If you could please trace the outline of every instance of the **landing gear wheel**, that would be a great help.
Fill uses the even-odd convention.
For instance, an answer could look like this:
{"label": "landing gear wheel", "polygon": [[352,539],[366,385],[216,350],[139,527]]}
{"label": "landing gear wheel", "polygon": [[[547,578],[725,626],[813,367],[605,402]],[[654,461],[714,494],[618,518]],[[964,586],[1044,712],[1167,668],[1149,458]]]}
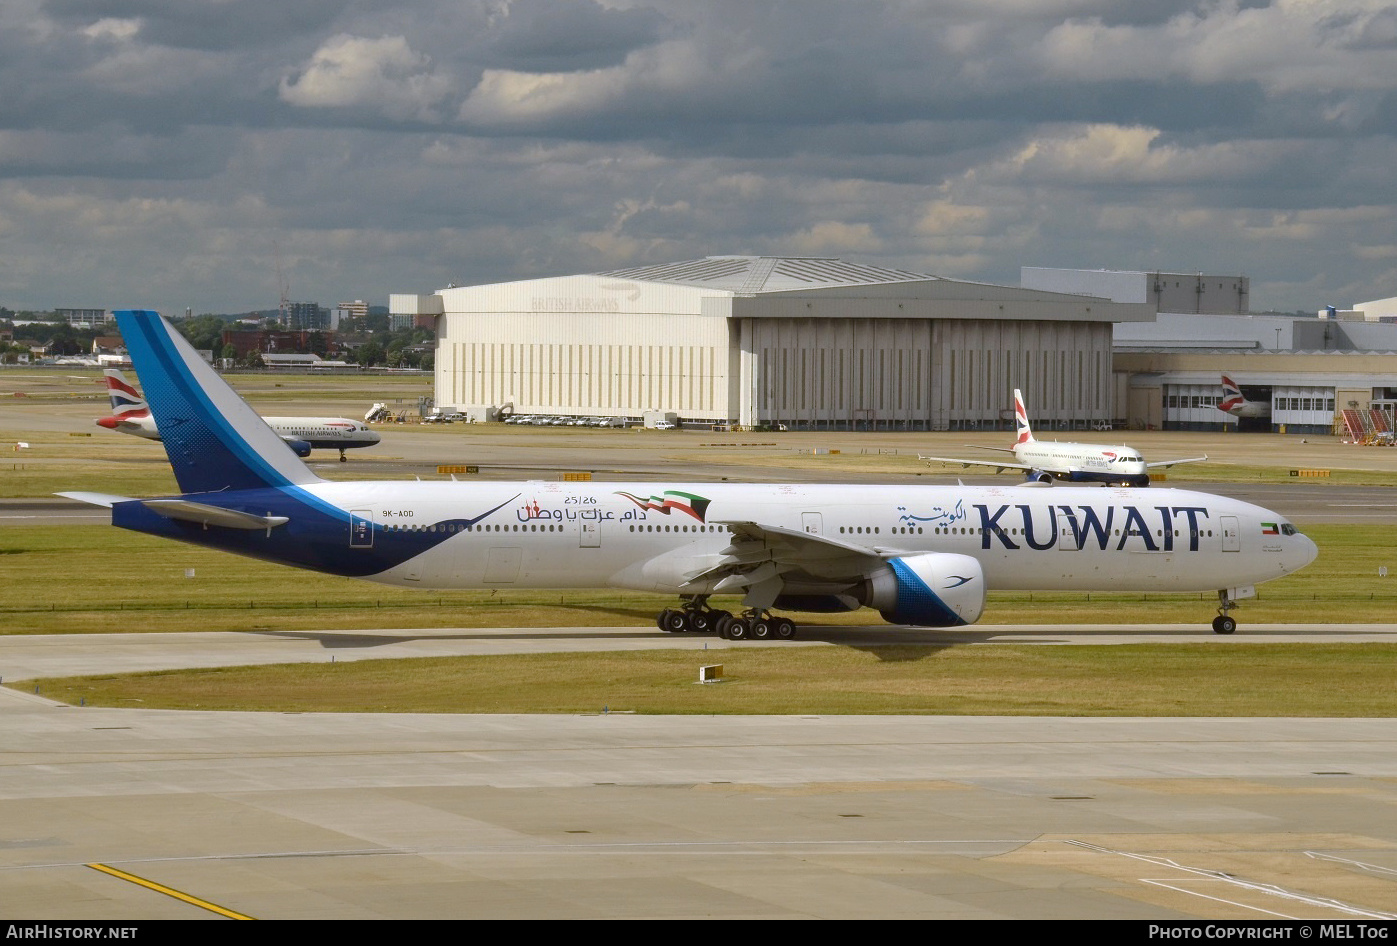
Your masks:
{"label": "landing gear wheel", "polygon": [[715,618],[714,612],[699,610],[695,610],[688,613],[688,630],[697,633],[706,633],[712,630]]}
{"label": "landing gear wheel", "polygon": [[746,620],[740,617],[734,617],[727,625],[727,639],[737,641],[748,639],[751,634],[751,629]]}
{"label": "landing gear wheel", "polygon": [[756,618],[751,623],[751,631],[753,639],[758,640],[765,640],[771,638],[774,632],[774,621],[769,618]]}
{"label": "landing gear wheel", "polygon": [[678,610],[669,610],[664,617],[663,630],[670,633],[687,633],[691,627],[691,619],[689,614]]}
{"label": "landing gear wheel", "polygon": [[[1229,592],[1234,589],[1221,589],[1217,592],[1219,601],[1218,616],[1213,620],[1212,627],[1215,634],[1233,634],[1236,629],[1236,620],[1230,617],[1229,612],[1239,606]],[[1247,596],[1251,595],[1250,588]]]}
{"label": "landing gear wheel", "polygon": [[793,622],[787,618],[782,617],[774,620],[774,628],[775,636],[781,640],[791,640],[795,638],[796,634],[796,628]]}

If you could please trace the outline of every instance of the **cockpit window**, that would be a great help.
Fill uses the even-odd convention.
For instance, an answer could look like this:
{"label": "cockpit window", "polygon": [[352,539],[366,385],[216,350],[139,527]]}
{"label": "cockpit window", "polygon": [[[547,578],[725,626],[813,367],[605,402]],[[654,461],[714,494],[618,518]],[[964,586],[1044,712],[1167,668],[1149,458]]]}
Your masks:
{"label": "cockpit window", "polygon": [[1280,530],[1283,535],[1290,536],[1299,534],[1299,530],[1294,526],[1287,522],[1280,523]]}

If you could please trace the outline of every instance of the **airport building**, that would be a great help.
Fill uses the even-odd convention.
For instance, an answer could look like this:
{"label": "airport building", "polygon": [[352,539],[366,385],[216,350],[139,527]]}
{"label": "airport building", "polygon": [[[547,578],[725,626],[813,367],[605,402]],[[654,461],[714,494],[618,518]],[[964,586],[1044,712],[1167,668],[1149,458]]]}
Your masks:
{"label": "airport building", "polygon": [[607,272],[445,289],[430,295],[392,295],[392,315],[436,317],[435,403],[444,410],[474,411],[492,407],[515,413],[638,418],[649,412],[672,412],[687,422],[815,429],[946,430],[1012,426],[1010,391],[1022,388],[1036,425],[1045,430],[1107,425],[1116,419],[1127,389],[1112,373],[1113,325],[1154,320],[1155,305],[1147,300],[1120,301],[1068,291],[975,283],[827,258],[724,256]]}
{"label": "airport building", "polygon": [[[1160,307],[1155,321],[1118,323],[1114,331],[1114,365],[1118,380],[1127,390],[1121,419],[1128,427],[1185,430],[1228,430],[1339,434],[1362,440],[1378,440],[1394,431],[1393,405],[1397,402],[1397,326],[1390,318],[1397,313],[1397,300],[1386,299],[1318,313],[1320,317],[1248,313],[1244,305],[1249,286],[1246,277],[1091,270],[1055,270],[1026,267],[1021,272],[1023,285],[1098,295],[1120,301],[1152,300]],[[1233,416],[1218,409],[1223,374],[1235,381],[1246,399],[1264,407],[1250,416]]]}

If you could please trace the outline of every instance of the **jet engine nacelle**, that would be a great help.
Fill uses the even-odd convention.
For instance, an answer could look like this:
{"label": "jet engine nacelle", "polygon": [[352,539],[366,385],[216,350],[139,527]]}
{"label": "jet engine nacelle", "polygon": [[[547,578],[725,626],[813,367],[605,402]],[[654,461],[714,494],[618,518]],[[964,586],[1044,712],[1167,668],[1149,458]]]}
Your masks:
{"label": "jet engine nacelle", "polygon": [[1043,484],[1051,484],[1054,478],[1050,473],[1039,470],[1029,470],[1026,475],[1028,481]]}
{"label": "jet engine nacelle", "polygon": [[974,557],[951,553],[925,553],[890,559],[866,578],[862,587],[861,603],[878,610],[889,623],[926,627],[948,627],[974,624],[984,609],[986,591],[982,568]]}
{"label": "jet engine nacelle", "polygon": [[282,438],[293,450],[298,457],[303,458],[308,457],[311,452],[311,445],[305,441],[288,437]]}

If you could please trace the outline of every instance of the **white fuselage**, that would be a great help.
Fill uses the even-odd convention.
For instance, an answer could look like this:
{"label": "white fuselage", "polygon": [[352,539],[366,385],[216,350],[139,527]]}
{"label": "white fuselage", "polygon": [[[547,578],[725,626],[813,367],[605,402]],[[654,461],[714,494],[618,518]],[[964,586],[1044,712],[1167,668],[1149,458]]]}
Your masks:
{"label": "white fuselage", "polygon": [[[284,439],[303,441],[315,449],[334,449],[370,446],[380,442],[380,435],[366,423],[345,418],[323,417],[263,417],[264,422]],[[120,432],[159,441],[161,437],[155,419],[146,413],[142,416],[102,418],[97,424]]]}
{"label": "white fuselage", "polygon": [[[434,546],[364,578],[390,584],[448,588],[551,588],[608,586],[686,594],[714,592],[700,577],[733,551],[730,524],[754,523],[822,537],[832,543],[885,556],[932,552],[961,553],[979,560],[988,588],[998,590],[1071,590],[1206,591],[1251,585],[1293,572],[1314,560],[1316,546],[1275,513],[1242,501],[1189,491],[1058,487],[1047,491],[1019,487],[554,483],[324,483],[286,488],[312,505],[333,506],[377,527],[345,536],[345,556],[389,554],[396,538],[418,532],[444,532]],[[655,492],[701,498],[700,514],[675,508],[662,512]],[[821,578],[819,565],[805,567],[804,582]],[[281,529],[271,529],[267,541],[274,544]]]}
{"label": "white fuselage", "polygon": [[1014,447],[1016,460],[1027,466],[1063,478],[1072,479],[1085,475],[1098,480],[1119,476],[1123,478],[1139,478],[1147,475],[1147,468],[1142,456],[1136,449],[1127,446],[1032,440]]}
{"label": "white fuselage", "polygon": [[1269,417],[1271,413],[1271,405],[1267,402],[1244,400],[1234,401],[1221,409],[1234,416],[1245,418]]}

